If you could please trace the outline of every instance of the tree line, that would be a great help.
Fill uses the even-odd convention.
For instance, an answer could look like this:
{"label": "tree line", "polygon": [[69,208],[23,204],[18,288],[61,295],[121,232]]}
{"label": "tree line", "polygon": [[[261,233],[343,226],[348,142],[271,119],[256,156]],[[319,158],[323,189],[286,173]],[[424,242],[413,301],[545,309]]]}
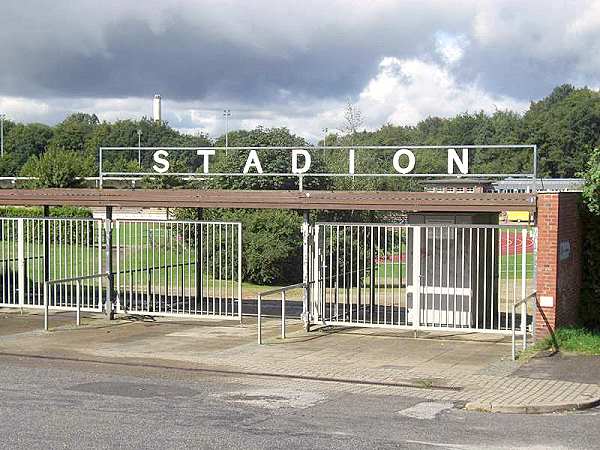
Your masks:
{"label": "tree line", "polygon": [[[340,126],[344,131],[328,134],[319,145],[386,145],[537,144],[539,152],[539,175],[545,177],[577,177],[585,168],[600,140],[600,94],[592,89],[561,85],[541,101],[533,102],[525,113],[509,111],[463,113],[450,118],[430,117],[413,126],[385,124],[375,131],[360,130],[357,126]],[[36,185],[61,187],[73,185],[79,176],[98,176],[98,150],[99,146],[136,147],[140,129],[142,146],[224,146],[224,135],[213,139],[204,134],[190,135],[181,133],[164,122],[158,123],[148,119],[101,122],[95,114],[75,113],[53,127],[37,123],[25,124],[5,120],[5,155],[0,161],[0,176],[33,176],[42,178]],[[309,146],[308,141],[285,128],[258,128],[251,130],[237,130],[229,133],[229,146]],[[531,172],[531,155],[526,152],[510,156],[492,151],[474,155],[471,165],[486,173]],[[409,189],[416,187],[407,181],[393,178],[380,180],[314,179],[309,180],[308,188]],[[202,186],[241,189],[294,188],[295,179],[236,178],[213,179]],[[114,153],[103,160],[104,170],[130,172],[139,170],[136,151]],[[187,151],[169,157],[173,159],[172,170],[195,171],[201,167],[201,159]],[[232,151],[215,159],[215,169],[236,170],[241,158]],[[288,165],[287,156],[273,150],[273,155],[266,155],[268,162],[265,171],[276,171]],[[331,151],[312,163],[332,169],[341,162],[339,156]],[[152,154],[143,151],[142,167],[150,167]],[[369,155],[370,160],[360,162],[375,167],[381,164],[377,156]],[[157,186],[177,184],[177,180],[168,179],[156,182]],[[429,163],[432,167],[441,162],[432,153]]]}

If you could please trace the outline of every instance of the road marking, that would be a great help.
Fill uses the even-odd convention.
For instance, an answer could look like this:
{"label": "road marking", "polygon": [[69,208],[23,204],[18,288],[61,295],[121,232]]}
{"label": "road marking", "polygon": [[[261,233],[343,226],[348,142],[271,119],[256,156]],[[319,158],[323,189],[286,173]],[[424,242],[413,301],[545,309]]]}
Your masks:
{"label": "road marking", "polygon": [[441,412],[452,409],[454,406],[452,402],[422,402],[410,407],[399,411],[396,413],[404,416],[424,420],[431,420],[436,418]]}

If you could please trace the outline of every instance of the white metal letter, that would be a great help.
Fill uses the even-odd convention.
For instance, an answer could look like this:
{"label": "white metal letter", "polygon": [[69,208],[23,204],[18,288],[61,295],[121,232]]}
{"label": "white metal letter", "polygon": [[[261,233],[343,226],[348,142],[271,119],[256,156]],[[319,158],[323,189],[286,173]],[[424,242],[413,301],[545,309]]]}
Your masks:
{"label": "white metal letter", "polygon": [[156,163],[161,165],[153,165],[153,170],[159,173],[164,173],[168,171],[170,167],[170,163],[165,158],[169,156],[169,153],[165,150],[158,150],[153,154],[153,159]]}
{"label": "white metal letter", "polygon": [[[398,173],[405,174],[410,173],[414,169],[415,165],[415,156],[410,150],[406,149],[400,149],[394,154],[393,161],[393,165],[395,169]],[[401,167],[399,161],[401,156],[406,155],[408,158],[408,165],[405,167]]]}
{"label": "white metal letter", "polygon": [[[299,174],[307,172],[310,168],[311,164],[311,157],[310,153],[306,150],[302,149],[292,150],[292,173]],[[300,155],[304,156],[304,160],[305,162],[303,167],[299,168],[298,165],[298,156]]]}
{"label": "white metal letter", "polygon": [[215,155],[215,150],[197,150],[197,155],[199,156],[203,156],[203,173],[208,175],[209,171],[209,156],[214,155]]}
{"label": "white metal letter", "polygon": [[257,173],[262,174],[263,172],[262,166],[257,154],[256,150],[251,150],[248,157],[247,161],[243,170],[243,173],[246,174],[248,173],[251,166],[252,166],[256,167]]}
{"label": "white metal letter", "polygon": [[463,147],[462,152],[462,158],[459,158],[458,154],[454,148],[448,148],[448,174],[454,174],[454,165],[456,165],[459,171],[463,174],[468,174],[468,149]]}

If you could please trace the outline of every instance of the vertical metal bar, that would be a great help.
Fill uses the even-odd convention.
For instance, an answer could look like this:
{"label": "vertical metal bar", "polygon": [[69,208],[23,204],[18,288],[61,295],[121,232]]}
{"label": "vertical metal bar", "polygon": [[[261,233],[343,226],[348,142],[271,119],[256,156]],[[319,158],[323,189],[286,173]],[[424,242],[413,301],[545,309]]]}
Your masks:
{"label": "vertical metal bar", "polygon": [[121,234],[120,222],[117,220],[115,221],[116,245],[116,298],[119,311],[126,312],[126,306],[122,302],[121,295],[122,293],[121,286],[121,238],[120,234]]}
{"label": "vertical metal bar", "polygon": [[237,256],[238,268],[238,313],[240,324],[242,321],[242,223],[237,224],[238,230],[238,252]]}
{"label": "vertical metal bar", "polygon": [[[412,279],[411,281],[413,286],[412,297],[412,313],[412,327],[416,330],[420,328],[419,312],[421,308],[420,288],[421,282],[421,230],[421,226],[415,226],[413,229],[413,237],[412,242],[413,246],[412,251]],[[408,306],[406,309],[408,314]],[[408,325],[408,317],[406,321]]]}
{"label": "vertical metal bar", "polygon": [[487,243],[488,229],[484,228],[483,230],[484,234],[484,266],[483,270],[484,276],[483,275],[484,280],[483,289],[483,328],[486,329],[487,321],[487,286],[488,282],[487,259],[488,247]]}
{"label": "vertical metal bar", "polygon": [[[527,295],[526,290],[526,283],[527,269],[526,265],[527,257],[527,244],[526,246],[527,238],[527,229],[523,228],[521,233],[522,245],[522,256],[521,261],[522,265],[521,276],[521,300],[525,299]],[[527,349],[527,302],[523,302],[521,305],[521,322],[522,342],[523,350]]]}
{"label": "vertical metal bar", "polygon": [[258,344],[261,345],[262,343],[262,336],[261,309],[261,296],[262,295],[258,294],[257,301],[257,336]]}
{"label": "vertical metal bar", "polygon": [[309,215],[308,211],[304,211],[303,214],[302,235],[303,239],[303,282],[304,286],[303,291],[303,308],[302,317],[305,331],[309,331],[310,325],[310,314],[309,309],[310,289],[309,280],[310,282],[309,269],[309,262],[310,258],[309,254],[310,248],[310,240]]}
{"label": "vertical metal bar", "polygon": [[24,245],[25,241],[24,230],[24,219],[20,217],[17,221],[17,241],[18,245],[17,254],[18,287],[18,299],[20,307],[22,308],[24,304],[25,290],[25,252]]}
{"label": "vertical metal bar", "polygon": [[113,211],[111,206],[106,206],[106,220],[105,224],[106,230],[106,260],[107,286],[105,306],[105,313],[110,321],[113,319],[112,302],[113,302],[114,284],[112,249],[112,213]]}
{"label": "vertical metal bar", "polygon": [[286,322],[286,313],[285,308],[286,308],[285,304],[286,300],[286,292],[282,290],[281,295],[281,338],[284,339],[286,338],[286,332],[285,328]]}
{"label": "vertical metal bar", "polygon": [[81,286],[81,280],[77,280],[76,283],[76,326],[80,326],[81,321],[80,323],[81,304],[80,300]]}
{"label": "vertical metal bar", "polygon": [[48,315],[49,311],[48,286],[48,281],[44,281],[44,291],[43,295],[44,301],[44,330],[48,332]]}

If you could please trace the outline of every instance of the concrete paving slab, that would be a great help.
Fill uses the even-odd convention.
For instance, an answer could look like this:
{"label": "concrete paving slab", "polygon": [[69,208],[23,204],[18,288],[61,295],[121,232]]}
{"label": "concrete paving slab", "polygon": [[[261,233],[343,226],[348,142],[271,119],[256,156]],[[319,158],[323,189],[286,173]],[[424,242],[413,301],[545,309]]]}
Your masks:
{"label": "concrete paving slab", "polygon": [[[263,323],[264,346],[256,344],[256,319],[244,319],[243,323],[224,320],[180,320],[164,318],[143,318],[129,316],[110,323],[100,315],[86,315],[80,328],[69,322],[69,315],[52,317],[53,330],[44,334],[36,326],[42,317],[39,312],[31,312],[22,316],[11,312],[0,317],[0,353],[38,355],[116,363],[154,365],[218,371],[224,373],[251,374],[302,380],[317,380],[342,383],[357,389],[378,389],[407,388],[417,397],[434,401],[466,402],[468,409],[509,412],[544,412],[590,406],[600,399],[599,379],[583,378],[575,381],[565,378],[573,362],[565,357],[555,378],[547,361],[533,361],[524,366],[510,360],[510,346],[504,343],[504,337],[479,339],[469,335],[463,340],[451,333],[427,333],[416,340],[404,330],[342,329],[324,329],[305,334],[299,320],[288,320],[288,339],[279,338],[280,324],[279,319],[265,319]],[[597,360],[587,360],[578,366],[592,375],[599,365]]]}

